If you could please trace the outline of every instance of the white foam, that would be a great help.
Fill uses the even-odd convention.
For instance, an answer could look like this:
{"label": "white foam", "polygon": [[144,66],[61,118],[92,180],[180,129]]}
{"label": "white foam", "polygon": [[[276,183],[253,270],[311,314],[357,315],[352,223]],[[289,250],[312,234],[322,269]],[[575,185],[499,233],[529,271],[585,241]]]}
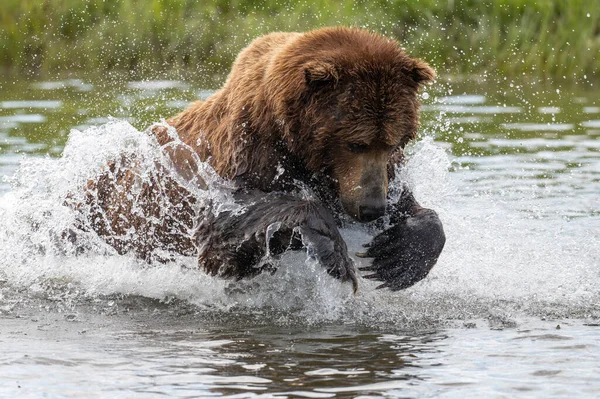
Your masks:
{"label": "white foam", "polygon": [[[250,281],[232,282],[210,277],[195,268],[196,259],[181,258],[169,263],[147,264],[130,256],[119,255],[91,232],[88,238],[96,250],[84,256],[69,255],[57,250],[56,237],[74,221],[73,211],[63,205],[66,195],[79,193],[86,180],[97,175],[108,160],[114,159],[124,152],[143,154],[145,167],[151,170],[156,164],[169,165],[155,139],[122,121],[112,120],[105,125],[72,132],[61,158],[24,158],[11,183],[12,189],[0,198],[0,277],[15,289],[44,290],[51,281],[74,287],[80,296],[128,294],[160,299],[179,298],[205,309],[228,311],[276,312],[281,318],[300,317],[308,323],[335,320],[363,323],[387,322],[408,324],[459,318],[485,317],[501,314],[555,314],[567,309],[578,314],[598,313],[597,266],[600,262],[597,245],[600,240],[599,219],[534,219],[531,213],[522,213],[494,194],[473,196],[467,172],[450,173],[451,157],[430,138],[425,138],[410,148],[408,165],[400,174],[400,180],[408,182],[421,204],[436,210],[444,224],[448,243],[437,265],[426,279],[408,290],[395,293],[375,289],[377,283],[360,279],[358,295],[353,295],[351,284],[343,284],[327,275],[323,269],[301,251],[284,255],[275,275],[263,274]],[[198,171],[210,186],[210,199],[221,203],[226,210],[233,207],[226,182],[221,180],[203,163]],[[367,233],[357,228],[342,231],[352,254],[371,238]],[[359,267],[369,260],[355,259]]]}

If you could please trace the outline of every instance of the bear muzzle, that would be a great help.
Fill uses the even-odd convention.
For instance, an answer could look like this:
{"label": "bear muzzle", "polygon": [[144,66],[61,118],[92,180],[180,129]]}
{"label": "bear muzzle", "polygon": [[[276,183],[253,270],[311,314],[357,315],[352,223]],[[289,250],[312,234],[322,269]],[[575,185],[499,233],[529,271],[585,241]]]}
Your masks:
{"label": "bear muzzle", "polygon": [[350,197],[341,196],[341,202],[346,213],[358,221],[364,223],[372,221],[384,215],[386,211],[387,200],[385,191],[376,189],[367,190],[360,190],[359,195],[350,196]]}
{"label": "bear muzzle", "polygon": [[386,205],[384,201],[383,204],[379,203],[368,203],[364,205],[359,206],[358,216],[358,220],[362,222],[368,222],[376,219],[384,215],[386,210]]}
{"label": "bear muzzle", "polygon": [[388,153],[384,151],[365,151],[364,153],[356,154],[343,158],[339,163],[345,166],[336,171],[335,176],[339,183],[339,196],[344,209],[348,215],[361,222],[369,222],[383,216],[386,211],[388,182],[387,175],[387,167]]}

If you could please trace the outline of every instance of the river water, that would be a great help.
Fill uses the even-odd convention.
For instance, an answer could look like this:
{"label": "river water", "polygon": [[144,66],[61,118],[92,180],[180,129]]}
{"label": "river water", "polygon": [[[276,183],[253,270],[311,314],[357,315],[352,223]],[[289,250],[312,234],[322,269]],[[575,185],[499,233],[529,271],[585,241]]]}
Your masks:
{"label": "river water", "polygon": [[[437,210],[446,228],[447,246],[430,276],[410,289],[395,293],[375,289],[376,283],[360,279],[358,294],[329,277],[302,253],[284,255],[277,273],[238,283],[209,278],[193,268],[193,259],[182,258],[167,264],[148,265],[128,256],[118,256],[92,236],[96,251],[77,257],[57,251],[53,237],[73,219],[62,201],[108,160],[126,149],[152,154],[158,150],[142,131],[151,123],[175,114],[193,99],[211,94],[183,81],[127,81],[106,79],[97,82],[77,79],[54,81],[10,81],[0,83],[0,398],[158,398],[163,397],[306,398],[539,397],[600,397],[600,104],[596,85],[564,86],[502,80],[485,82],[444,79],[423,93],[422,135],[409,149],[409,162],[401,178],[412,186],[418,200]],[[353,252],[370,239],[367,233],[355,225],[342,231]]]}

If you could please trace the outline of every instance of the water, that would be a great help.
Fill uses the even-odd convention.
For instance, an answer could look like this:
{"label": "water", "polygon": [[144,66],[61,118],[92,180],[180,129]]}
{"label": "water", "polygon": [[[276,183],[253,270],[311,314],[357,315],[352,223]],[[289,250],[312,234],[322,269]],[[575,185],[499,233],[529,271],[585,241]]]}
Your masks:
{"label": "water", "polygon": [[[159,158],[161,153],[142,132],[149,124],[176,113],[190,100],[210,93],[180,81],[98,82],[74,79],[62,81],[0,83],[0,397],[257,397],[598,397],[600,393],[600,199],[600,105],[593,87],[564,87],[503,81],[481,84],[443,81],[423,94],[423,136],[409,149],[410,161],[403,176],[423,204],[438,210],[449,240],[437,266],[424,281],[400,293],[375,290],[376,283],[360,279],[357,296],[299,253],[287,255],[275,276],[263,275],[249,282],[233,283],[208,277],[193,268],[193,259],[182,258],[168,264],[148,265],[128,256],[119,256],[94,236],[95,251],[81,258],[59,252],[52,238],[74,219],[62,200],[100,170],[105,161],[126,149]],[[370,239],[367,233],[354,226],[342,231],[353,252]]]}

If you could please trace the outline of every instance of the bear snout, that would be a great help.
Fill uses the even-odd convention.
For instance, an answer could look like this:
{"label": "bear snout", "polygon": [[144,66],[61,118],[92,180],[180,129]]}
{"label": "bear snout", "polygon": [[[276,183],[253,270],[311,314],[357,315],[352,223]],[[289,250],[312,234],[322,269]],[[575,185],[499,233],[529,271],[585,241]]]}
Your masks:
{"label": "bear snout", "polygon": [[384,215],[386,210],[385,202],[381,204],[377,203],[370,203],[363,205],[359,205],[358,220],[362,222],[368,222],[376,219]]}
{"label": "bear snout", "polygon": [[385,190],[374,188],[376,189],[361,189],[351,193],[355,196],[347,196],[341,195],[341,202],[346,213],[358,221],[364,223],[372,221],[384,215],[386,211],[386,207],[387,203]]}

